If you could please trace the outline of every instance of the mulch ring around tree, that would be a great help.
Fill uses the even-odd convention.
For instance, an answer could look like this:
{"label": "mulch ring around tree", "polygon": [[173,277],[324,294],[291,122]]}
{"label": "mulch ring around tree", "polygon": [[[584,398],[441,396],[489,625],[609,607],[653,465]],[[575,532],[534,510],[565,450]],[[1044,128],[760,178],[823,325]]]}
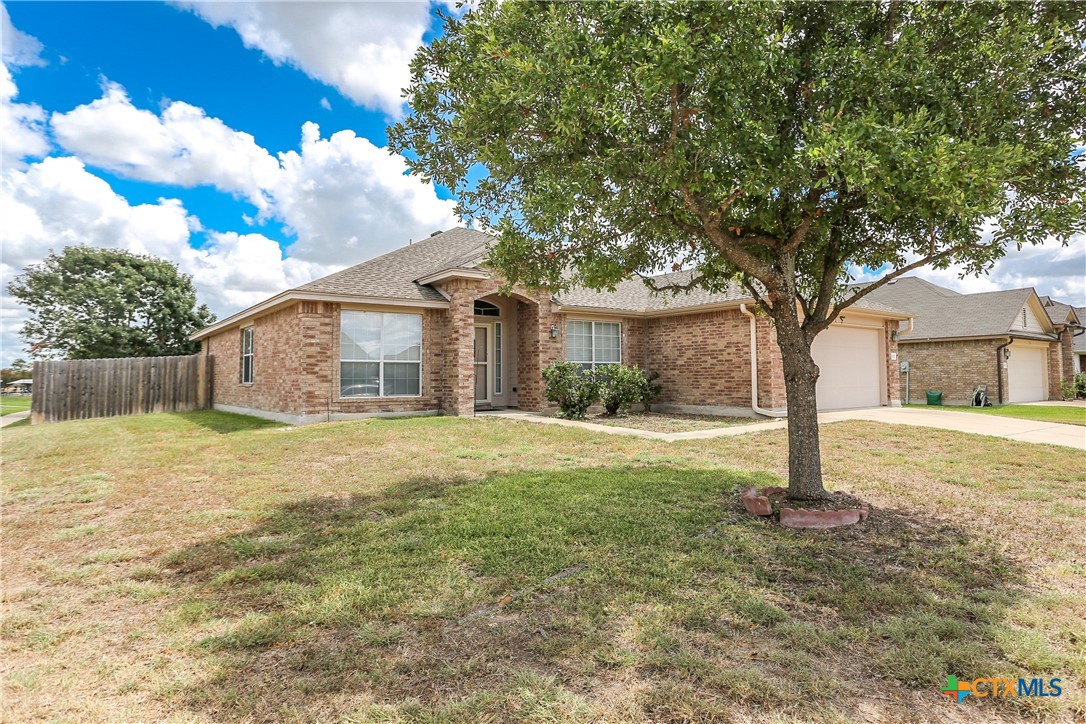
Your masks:
{"label": "mulch ring around tree", "polygon": [[808,501],[793,501],[787,498],[787,489],[775,486],[758,489],[751,485],[741,492],[741,500],[748,513],[762,517],[776,517],[783,527],[799,529],[826,529],[854,524],[866,520],[871,512],[869,504],[843,492],[828,492],[824,498]]}

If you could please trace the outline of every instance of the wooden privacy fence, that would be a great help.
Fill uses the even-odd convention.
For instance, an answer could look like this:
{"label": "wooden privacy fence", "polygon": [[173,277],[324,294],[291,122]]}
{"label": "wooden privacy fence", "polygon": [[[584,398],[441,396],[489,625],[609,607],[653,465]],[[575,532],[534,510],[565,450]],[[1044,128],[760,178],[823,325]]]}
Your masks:
{"label": "wooden privacy fence", "polygon": [[35,361],[33,368],[34,386],[31,407],[31,423],[56,422],[75,419],[203,409],[211,405],[211,357],[204,355],[162,357]]}

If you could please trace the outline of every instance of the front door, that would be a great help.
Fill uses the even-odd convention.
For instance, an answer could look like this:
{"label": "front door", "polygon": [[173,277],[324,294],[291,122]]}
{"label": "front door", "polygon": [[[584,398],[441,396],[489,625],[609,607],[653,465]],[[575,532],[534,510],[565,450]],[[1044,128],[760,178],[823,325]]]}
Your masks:
{"label": "front door", "polygon": [[475,329],[474,347],[475,401],[477,405],[488,403],[490,399],[489,368],[489,326],[479,324]]}

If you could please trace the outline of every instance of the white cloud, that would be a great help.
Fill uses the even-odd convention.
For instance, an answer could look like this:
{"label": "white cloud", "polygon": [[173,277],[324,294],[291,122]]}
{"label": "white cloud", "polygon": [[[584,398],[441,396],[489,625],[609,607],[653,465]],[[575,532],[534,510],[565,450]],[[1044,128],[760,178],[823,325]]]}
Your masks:
{"label": "white cloud", "polygon": [[134,106],[123,88],[115,83],[105,83],[101,98],[66,113],[53,113],[51,123],[56,139],[62,146],[88,163],[135,179],[190,187],[205,184],[245,197],[262,211],[268,210],[263,190],[279,171],[279,163],[248,134],[231,129],[219,119],[208,117],[202,109],[183,102],[170,102],[160,115]]}
{"label": "white cloud", "polygon": [[7,65],[0,63],[0,168],[22,168],[27,157],[40,157],[49,152],[49,144],[45,134],[45,115],[40,105],[15,103],[13,99],[17,96],[17,87]]}
{"label": "white cloud", "polygon": [[26,157],[41,157],[49,151],[49,144],[45,134],[43,109],[36,104],[22,104],[13,102],[19,92],[10,69],[19,67],[44,65],[45,61],[40,56],[42,45],[37,39],[17,30],[12,24],[6,7],[0,2],[0,107],[0,168],[21,168]]}
{"label": "white cloud", "polygon": [[46,64],[40,55],[43,49],[41,42],[36,38],[18,30],[13,26],[8,12],[4,4],[0,2],[0,36],[3,40],[0,55],[4,64],[15,67],[26,66],[40,66]]}
{"label": "white cloud", "polygon": [[278,243],[261,235],[209,232],[208,243],[194,249],[191,234],[202,229],[198,220],[188,214],[179,199],[161,199],[155,204],[131,205],[104,180],[88,172],[79,158],[51,158],[31,165],[27,170],[7,170],[0,185],[0,244],[4,245],[0,271],[5,291],[0,301],[0,344],[5,362],[25,354],[17,333],[27,314],[15,300],[6,295],[6,283],[27,266],[66,246],[81,244],[147,253],[176,262],[182,272],[192,274],[201,300],[221,317],[296,285],[331,272],[334,268],[295,259],[284,259]]}
{"label": "white cloud", "polygon": [[280,154],[282,173],[270,192],[277,214],[297,235],[299,240],[289,250],[292,256],[325,264],[346,264],[357,263],[402,244],[410,238],[417,239],[458,224],[451,201],[438,199],[433,187],[408,174],[405,160],[348,131],[341,131],[324,140],[316,123],[303,125],[301,149]]}
{"label": "white cloud", "polygon": [[276,64],[290,64],[314,78],[331,85],[359,104],[380,110],[397,117],[402,114],[401,90],[407,85],[410,77],[409,65],[430,24],[429,4],[425,2],[278,2],[262,3],[240,2],[180,2],[180,6],[190,10],[215,27],[226,26],[235,29],[247,47],[259,49]]}
{"label": "white cloud", "polygon": [[261,212],[256,220],[245,218],[246,224],[281,219],[299,238],[290,249],[291,256],[312,262],[344,265],[358,262],[402,244],[456,224],[452,201],[438,199],[434,187],[409,174],[404,158],[344,130],[322,140],[317,124],[303,125],[300,149],[280,153],[278,160],[246,134],[233,130],[201,109],[182,102],[171,102],[160,115],[134,106],[122,87],[107,83],[101,98],[66,113],[53,113],[52,124],[58,142],[87,163],[134,179],[187,186],[206,184],[247,197]]}
{"label": "white cloud", "polygon": [[330,102],[327,97],[322,97],[320,100],[321,107],[325,110],[331,111],[332,107]]}

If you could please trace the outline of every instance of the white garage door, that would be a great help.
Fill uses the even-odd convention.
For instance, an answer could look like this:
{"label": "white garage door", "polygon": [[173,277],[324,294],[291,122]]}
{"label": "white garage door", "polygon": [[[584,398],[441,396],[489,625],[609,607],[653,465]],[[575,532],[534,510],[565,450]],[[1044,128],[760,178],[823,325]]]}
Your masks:
{"label": "white garage door", "polygon": [[1013,344],[1010,348],[1011,355],[1008,361],[1008,370],[1009,402],[1028,402],[1039,401],[1047,399],[1045,391],[1045,369],[1047,362],[1046,350],[1042,348],[1019,347]]}
{"label": "white garage door", "polygon": [[832,327],[817,335],[812,346],[812,355],[821,370],[816,391],[819,410],[828,410],[879,406],[882,402],[881,368],[883,364],[879,343],[881,330],[840,327]]}

